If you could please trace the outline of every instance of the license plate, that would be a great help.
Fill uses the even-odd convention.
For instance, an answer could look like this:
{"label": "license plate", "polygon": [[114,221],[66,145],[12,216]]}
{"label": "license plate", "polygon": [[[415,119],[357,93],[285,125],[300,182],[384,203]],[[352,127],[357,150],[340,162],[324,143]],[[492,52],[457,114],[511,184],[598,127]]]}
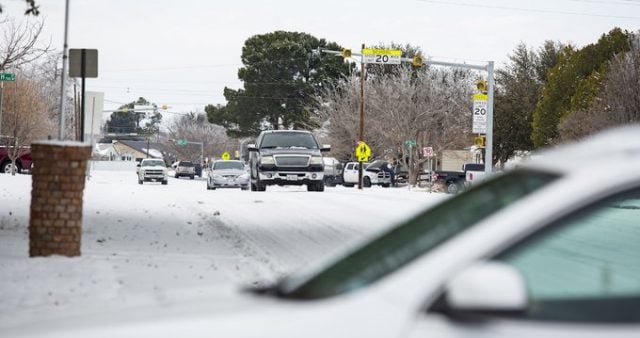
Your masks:
{"label": "license plate", "polygon": [[286,176],[287,180],[294,181],[298,179],[298,176],[296,175],[288,175]]}

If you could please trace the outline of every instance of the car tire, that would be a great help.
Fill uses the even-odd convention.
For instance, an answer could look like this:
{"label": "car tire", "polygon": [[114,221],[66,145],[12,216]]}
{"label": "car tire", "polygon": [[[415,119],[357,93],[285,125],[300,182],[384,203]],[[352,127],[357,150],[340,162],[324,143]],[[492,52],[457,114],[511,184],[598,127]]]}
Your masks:
{"label": "car tire", "polygon": [[175,174],[175,178],[179,178],[180,176],[181,175]]}
{"label": "car tire", "polygon": [[251,182],[250,185],[250,190],[253,191],[257,191],[257,188],[255,183]]}
{"label": "car tire", "polygon": [[256,183],[256,187],[257,191],[264,192],[262,191],[266,191],[266,184],[259,181],[257,182]]}
{"label": "car tire", "polygon": [[143,184],[143,180],[138,179],[138,184],[142,185]]}
{"label": "car tire", "polygon": [[168,180],[163,180],[162,183],[162,185],[167,185],[168,184]]}
{"label": "car tire", "polygon": [[325,189],[325,185],[323,181],[320,181],[315,184],[315,191],[319,192],[323,192]]}
{"label": "car tire", "polygon": [[354,187],[354,184],[343,183],[343,186],[346,187]]}
{"label": "car tire", "polygon": [[191,180],[194,180],[194,177],[196,176],[192,175],[190,177]]}
{"label": "car tire", "polygon": [[[3,173],[10,174],[11,172],[11,161],[6,161],[1,165],[0,172]],[[16,162],[15,167],[15,173],[20,173],[22,168],[19,162]]]}
{"label": "car tire", "polygon": [[365,176],[364,178],[363,176],[363,186],[367,188],[371,187],[371,181],[369,177]]}
{"label": "car tire", "polygon": [[456,194],[460,192],[461,192],[462,188],[461,188],[460,184],[459,184],[455,182],[449,182],[449,184],[447,184],[447,193],[452,194]]}

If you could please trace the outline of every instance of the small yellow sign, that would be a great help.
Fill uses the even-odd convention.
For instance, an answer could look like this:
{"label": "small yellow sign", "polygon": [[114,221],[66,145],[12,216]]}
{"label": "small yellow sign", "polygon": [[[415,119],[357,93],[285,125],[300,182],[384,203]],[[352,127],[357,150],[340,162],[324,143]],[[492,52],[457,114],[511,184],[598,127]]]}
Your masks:
{"label": "small yellow sign", "polygon": [[366,49],[362,49],[362,54],[367,55],[387,55],[398,56],[402,56],[402,51],[400,50],[380,49],[370,49],[364,48]]}
{"label": "small yellow sign", "polygon": [[488,96],[487,94],[477,93],[473,95],[473,100],[476,101],[486,101],[488,100]]}
{"label": "small yellow sign", "polygon": [[370,156],[371,156],[371,150],[369,146],[363,141],[359,141],[355,148],[355,154],[358,159],[359,162],[366,162],[368,161]]}
{"label": "small yellow sign", "polygon": [[225,161],[230,159],[230,155],[228,151],[227,153],[226,151],[221,155],[223,156],[221,156],[224,161],[225,159]]}
{"label": "small yellow sign", "polygon": [[480,147],[484,147],[485,145],[485,136],[476,136],[474,139],[475,146]]}

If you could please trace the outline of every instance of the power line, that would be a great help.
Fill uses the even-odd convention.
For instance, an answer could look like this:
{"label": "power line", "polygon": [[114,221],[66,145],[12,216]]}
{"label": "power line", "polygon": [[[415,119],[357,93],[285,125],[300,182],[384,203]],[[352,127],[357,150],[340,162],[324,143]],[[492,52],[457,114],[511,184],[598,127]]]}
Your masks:
{"label": "power line", "polygon": [[636,16],[622,16],[602,14],[585,13],[581,12],[562,11],[539,9],[528,9],[524,8],[512,7],[489,5],[478,4],[472,3],[456,3],[443,1],[431,0],[415,0],[417,1],[427,3],[437,4],[453,6],[482,8],[493,9],[507,10],[525,12],[531,12],[553,14],[573,15],[578,16],[603,17],[609,18],[630,19],[640,19],[640,17]]}

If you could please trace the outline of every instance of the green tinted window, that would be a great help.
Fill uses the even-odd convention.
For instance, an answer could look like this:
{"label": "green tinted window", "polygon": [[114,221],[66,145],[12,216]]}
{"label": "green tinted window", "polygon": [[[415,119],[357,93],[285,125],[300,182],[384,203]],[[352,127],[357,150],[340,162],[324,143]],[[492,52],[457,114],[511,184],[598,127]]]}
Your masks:
{"label": "green tinted window", "polygon": [[636,191],[585,208],[581,211],[553,225],[550,229],[516,246],[500,256],[499,259],[515,267],[523,276],[527,285],[530,303],[525,317],[540,320],[591,322],[640,322],[640,192]]}
{"label": "green tinted window", "polygon": [[526,171],[515,171],[490,180],[463,194],[457,195],[426,211],[398,227],[394,228],[321,271],[308,277],[285,279],[278,290],[285,296],[293,298],[318,298],[327,297],[363,287],[391,273],[498,210],[539,189],[554,180],[556,176],[546,173]]}

